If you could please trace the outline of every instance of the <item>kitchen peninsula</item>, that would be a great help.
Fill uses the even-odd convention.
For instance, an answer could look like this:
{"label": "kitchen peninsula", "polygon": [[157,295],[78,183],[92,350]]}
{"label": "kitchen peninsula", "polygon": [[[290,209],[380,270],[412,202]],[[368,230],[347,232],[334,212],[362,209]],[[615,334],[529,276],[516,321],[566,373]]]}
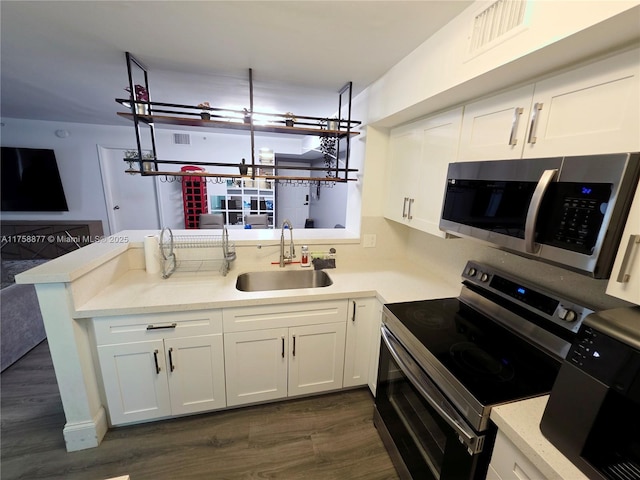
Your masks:
{"label": "kitchen peninsula", "polygon": [[[214,272],[177,272],[168,279],[162,279],[161,274],[150,274],[145,271],[143,241],[149,231],[124,231],[16,276],[17,283],[35,283],[67,422],[63,430],[68,452],[98,446],[110,424],[106,398],[110,395],[104,368],[100,366],[99,342],[101,330],[115,336],[129,334],[138,341],[146,335],[152,318],[163,327],[168,320],[170,328],[175,318],[184,318],[191,328],[186,330],[191,337],[202,334],[222,336],[224,316],[225,343],[239,332],[227,332],[229,314],[238,318],[243,308],[268,308],[274,306],[290,308],[285,316],[296,316],[296,305],[313,304],[314,308],[335,304],[342,324],[355,324],[351,316],[351,304],[364,299],[377,299],[377,315],[371,316],[380,322],[380,303],[413,300],[419,298],[457,296],[460,286],[448,282],[436,272],[425,271],[407,263],[378,261],[374,264],[363,264],[349,261],[349,255],[340,256],[339,248],[335,269],[327,270],[334,284],[326,287],[260,292],[242,292],[235,289],[236,275],[249,271],[280,269],[271,262],[275,248],[268,249],[270,256],[257,263],[243,260],[243,254],[256,251],[255,245],[238,251],[238,257],[227,277]],[[136,317],[147,328],[140,332],[133,326]],[[287,327],[281,319],[275,318],[272,326],[280,328]],[[156,352],[156,368],[163,371],[163,361]],[[212,330],[203,327],[204,318],[209,318]],[[159,414],[157,418],[165,418],[184,412]],[[299,269],[300,265],[292,264],[286,269]],[[367,385],[368,379],[360,379],[360,385]],[[310,319],[307,323],[318,324],[318,320]],[[302,325],[292,323],[297,329],[302,330]],[[297,340],[303,344],[302,331]],[[345,357],[349,356],[349,338]],[[284,359],[285,334],[282,339]],[[247,329],[241,326],[234,329],[240,331]],[[341,377],[337,389],[343,386]],[[295,353],[295,334],[292,346]],[[226,368],[231,367],[227,357]]]}

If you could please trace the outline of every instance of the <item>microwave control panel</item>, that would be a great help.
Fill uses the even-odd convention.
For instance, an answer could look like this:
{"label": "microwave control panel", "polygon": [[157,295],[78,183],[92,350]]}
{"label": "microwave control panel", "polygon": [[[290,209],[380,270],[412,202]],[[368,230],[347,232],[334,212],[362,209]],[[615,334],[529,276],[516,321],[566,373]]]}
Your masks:
{"label": "microwave control panel", "polygon": [[562,182],[552,185],[549,197],[543,209],[548,215],[539,216],[540,234],[539,242],[569,250],[590,255],[595,247],[606,212],[612,189],[612,184],[591,184]]}

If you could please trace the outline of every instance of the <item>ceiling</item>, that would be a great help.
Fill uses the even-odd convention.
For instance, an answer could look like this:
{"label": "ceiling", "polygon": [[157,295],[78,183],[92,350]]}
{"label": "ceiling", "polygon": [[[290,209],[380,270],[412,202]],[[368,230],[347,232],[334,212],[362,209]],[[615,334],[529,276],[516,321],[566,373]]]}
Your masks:
{"label": "ceiling", "polygon": [[144,1],[15,1],[1,0],[0,5],[1,27],[0,76],[2,119],[15,118],[100,124],[131,125],[115,115],[124,109],[113,100],[128,96],[124,89],[128,84],[124,51],[129,51],[148,68],[151,101],[194,105],[206,101],[215,107],[244,108],[249,106],[248,68],[253,70],[254,110],[277,113],[291,111],[299,115],[330,116],[337,110],[338,90],[350,80],[356,95],[473,2],[458,0],[435,1]]}

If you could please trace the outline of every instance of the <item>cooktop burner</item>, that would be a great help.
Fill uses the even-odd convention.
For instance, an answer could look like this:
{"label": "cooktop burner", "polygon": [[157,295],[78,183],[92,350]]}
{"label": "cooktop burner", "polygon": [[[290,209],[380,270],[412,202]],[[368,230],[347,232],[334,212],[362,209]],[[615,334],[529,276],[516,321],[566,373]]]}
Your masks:
{"label": "cooktop burner", "polygon": [[473,343],[469,342],[460,342],[451,346],[450,351],[451,356],[460,367],[474,374],[490,378],[495,381],[509,381],[514,377],[515,371],[511,365],[494,357]]}

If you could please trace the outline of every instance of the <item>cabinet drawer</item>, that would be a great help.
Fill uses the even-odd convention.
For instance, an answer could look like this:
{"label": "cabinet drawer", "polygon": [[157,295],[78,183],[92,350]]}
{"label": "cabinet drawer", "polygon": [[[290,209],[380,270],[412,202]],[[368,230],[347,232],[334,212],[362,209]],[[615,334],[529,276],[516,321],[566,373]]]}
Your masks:
{"label": "cabinet drawer", "polygon": [[283,304],[262,306],[224,308],[223,313],[224,332],[234,332],[267,329],[271,328],[290,327],[325,323],[346,322],[348,301],[346,299],[337,301],[307,302],[292,304]]}
{"label": "cabinet drawer", "polygon": [[118,316],[94,318],[92,322],[97,345],[102,345],[133,342],[158,339],[183,337],[222,333],[222,315],[221,310],[208,310],[204,311],[177,313],[166,313],[142,315]]}

